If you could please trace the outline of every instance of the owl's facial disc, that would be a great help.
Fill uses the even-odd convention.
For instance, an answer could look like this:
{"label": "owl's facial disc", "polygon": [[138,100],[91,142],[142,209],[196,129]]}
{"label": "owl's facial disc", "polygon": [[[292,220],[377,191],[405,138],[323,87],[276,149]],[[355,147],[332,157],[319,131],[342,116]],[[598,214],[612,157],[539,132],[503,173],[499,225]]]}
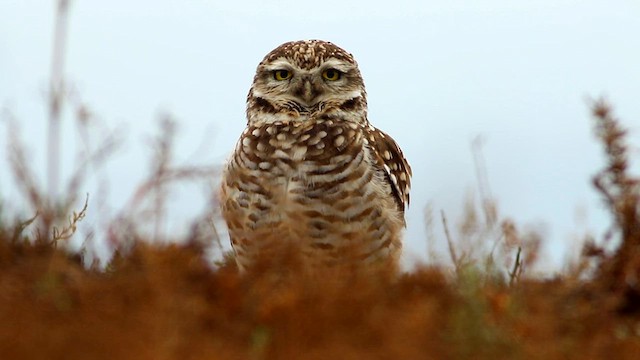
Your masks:
{"label": "owl's facial disc", "polygon": [[263,98],[275,104],[289,104],[294,103],[304,111],[312,111],[319,108],[322,103],[331,102],[337,104],[362,95],[358,85],[361,85],[353,78],[360,79],[359,74],[355,65],[345,63],[337,59],[329,58],[319,66],[311,69],[304,69],[297,66],[286,58],[281,58],[262,66],[259,70],[259,77],[263,83],[265,91],[253,94]]}

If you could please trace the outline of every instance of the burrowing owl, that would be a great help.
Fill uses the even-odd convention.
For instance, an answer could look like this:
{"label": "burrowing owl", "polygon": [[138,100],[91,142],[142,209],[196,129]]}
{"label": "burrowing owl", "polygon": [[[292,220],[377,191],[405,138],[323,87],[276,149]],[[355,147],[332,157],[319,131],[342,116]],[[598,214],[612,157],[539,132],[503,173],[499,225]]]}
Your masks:
{"label": "burrowing owl", "polygon": [[287,42],[269,53],[258,66],[247,100],[247,125],[223,174],[221,203],[239,268],[244,271],[259,260],[282,261],[282,256],[293,248],[305,264],[311,267],[344,264],[360,267],[378,264],[395,268],[401,251],[401,233],[404,226],[404,211],[409,202],[409,194],[411,170],[396,142],[388,135],[372,126],[368,121],[365,87],[357,64],[352,55],[332,43],[318,40]]}

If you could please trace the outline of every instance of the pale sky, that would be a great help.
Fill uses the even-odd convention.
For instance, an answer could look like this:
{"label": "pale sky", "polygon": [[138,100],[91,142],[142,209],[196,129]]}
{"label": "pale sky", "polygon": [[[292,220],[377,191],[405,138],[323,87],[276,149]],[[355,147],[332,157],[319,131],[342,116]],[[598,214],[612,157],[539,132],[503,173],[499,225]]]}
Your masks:
{"label": "pale sky", "polygon": [[[636,1],[557,0],[528,2],[500,1],[338,1],[210,1],[200,0],[120,1],[71,1],[65,74],[68,84],[89,107],[102,127],[123,130],[126,142],[97,178],[108,178],[110,185],[106,208],[112,216],[128,199],[149,168],[148,139],[157,132],[158,114],[171,113],[178,122],[176,157],[178,161],[219,166],[229,154],[245,124],[245,100],[256,66],[266,53],[285,41],[316,38],[332,41],[353,54],[360,66],[368,92],[370,122],[396,138],[414,170],[405,251],[407,261],[424,260],[427,247],[422,213],[428,201],[436,212],[444,210],[453,225],[460,215],[466,195],[477,187],[470,141],[481,135],[489,183],[502,215],[515,219],[520,226],[542,228],[549,243],[543,261],[558,267],[567,253],[579,251],[573,238],[588,231],[600,238],[610,221],[589,179],[603,165],[600,147],[594,140],[586,99],[606,95],[630,131],[636,147],[640,142],[640,3]],[[50,71],[54,1],[2,0],[0,4],[0,106],[19,121],[34,170],[44,175],[46,121],[45,92]],[[187,187],[172,199],[171,217],[178,228],[205,203],[199,187]],[[63,170],[69,174],[80,142],[73,115],[68,111],[63,119]],[[0,197],[18,207],[20,202],[4,155],[0,159]],[[7,125],[0,122],[0,154],[6,153]],[[439,220],[433,230],[441,250],[446,245]],[[95,143],[103,133],[97,131],[90,136]],[[95,194],[95,184],[90,182],[85,190]]]}

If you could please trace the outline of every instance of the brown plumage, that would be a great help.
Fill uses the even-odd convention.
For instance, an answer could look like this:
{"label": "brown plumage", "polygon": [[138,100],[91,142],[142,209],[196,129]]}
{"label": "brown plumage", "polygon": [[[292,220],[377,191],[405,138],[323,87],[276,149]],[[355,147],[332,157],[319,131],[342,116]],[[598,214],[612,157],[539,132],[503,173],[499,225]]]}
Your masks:
{"label": "brown plumage", "polygon": [[247,127],[242,134],[224,172],[222,184],[222,208],[240,270],[250,269],[255,263],[267,261],[276,266],[284,260],[283,256],[298,256],[308,269],[336,265],[367,267],[378,265],[395,268],[400,254],[404,211],[409,202],[409,194],[411,170],[400,149],[391,137],[370,125],[367,119],[366,91],[357,64],[351,55],[332,43],[318,40],[287,42],[268,54],[259,65],[247,101]]}

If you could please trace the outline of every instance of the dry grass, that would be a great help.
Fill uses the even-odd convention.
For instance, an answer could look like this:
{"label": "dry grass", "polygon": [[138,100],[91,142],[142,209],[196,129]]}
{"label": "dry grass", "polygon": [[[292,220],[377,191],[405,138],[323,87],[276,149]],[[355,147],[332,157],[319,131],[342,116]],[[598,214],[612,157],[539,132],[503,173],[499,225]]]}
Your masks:
{"label": "dry grass", "polygon": [[[11,129],[9,156],[13,173],[32,214],[9,222],[5,207],[0,220],[0,353],[3,359],[382,359],[493,359],[640,358],[640,191],[637,179],[629,173],[625,132],[604,101],[593,103],[596,132],[606,151],[607,165],[594,179],[595,188],[602,194],[615,221],[612,235],[621,241],[617,251],[609,255],[595,241],[587,243],[580,260],[569,273],[550,280],[537,279],[526,272],[536,260],[541,235],[521,229],[512,221],[500,215],[487,183],[479,143],[474,143],[480,198],[479,204],[469,200],[462,219],[452,227],[445,214],[440,214],[455,274],[446,267],[419,267],[397,277],[338,269],[310,275],[298,272],[294,255],[278,269],[239,276],[230,256],[213,265],[206,260],[206,244],[218,240],[211,220],[216,208],[214,200],[202,216],[194,220],[191,233],[178,245],[157,245],[168,236],[160,228],[166,217],[167,193],[174,183],[209,178],[216,169],[175,165],[172,160],[172,121],[164,121],[155,142],[152,171],[126,206],[104,229],[94,229],[93,236],[102,231],[115,253],[107,267],[85,264],[87,252],[73,253],[58,245],[80,235],[76,230],[86,214],[94,211],[96,194],[77,205],[86,194],[80,193],[87,172],[95,172],[118,145],[117,135],[111,133],[95,148],[85,148],[76,171],[66,182],[58,172],[60,108],[66,103],[74,108],[82,138],[91,124],[91,112],[84,103],[71,101],[61,76],[68,1],[60,0],[49,109],[50,119],[48,191],[44,191],[27,165],[17,129]],[[434,218],[429,210],[427,216],[431,240]]]}

